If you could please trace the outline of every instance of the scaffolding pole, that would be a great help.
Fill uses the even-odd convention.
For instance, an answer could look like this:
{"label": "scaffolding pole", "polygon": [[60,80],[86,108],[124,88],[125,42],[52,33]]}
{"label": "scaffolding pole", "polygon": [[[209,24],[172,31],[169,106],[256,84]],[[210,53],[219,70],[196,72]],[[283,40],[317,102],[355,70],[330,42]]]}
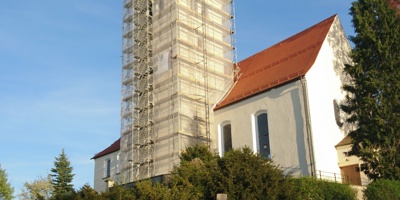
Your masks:
{"label": "scaffolding pole", "polygon": [[235,58],[234,37],[233,1],[229,0],[124,0],[123,7],[122,81],[121,100],[121,154],[122,160],[121,179],[126,183],[169,173],[179,162],[180,153],[188,146],[198,143],[206,144],[211,149],[216,148],[213,142],[217,137],[212,125],[213,121],[212,108],[224,94],[233,82]]}

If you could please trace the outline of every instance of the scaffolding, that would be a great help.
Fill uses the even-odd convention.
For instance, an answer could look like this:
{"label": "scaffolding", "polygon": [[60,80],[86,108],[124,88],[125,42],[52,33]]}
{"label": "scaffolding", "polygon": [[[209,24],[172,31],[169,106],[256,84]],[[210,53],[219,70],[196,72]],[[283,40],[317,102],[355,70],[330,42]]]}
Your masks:
{"label": "scaffolding", "polygon": [[234,32],[233,1],[229,0],[123,0],[123,24],[121,122],[121,152],[122,162],[121,177],[125,183],[161,175],[168,174],[179,162],[180,152],[187,146],[197,143],[207,144],[211,149],[216,136],[212,129],[213,123],[212,108],[231,85],[235,71],[234,66],[236,55],[234,45]]}

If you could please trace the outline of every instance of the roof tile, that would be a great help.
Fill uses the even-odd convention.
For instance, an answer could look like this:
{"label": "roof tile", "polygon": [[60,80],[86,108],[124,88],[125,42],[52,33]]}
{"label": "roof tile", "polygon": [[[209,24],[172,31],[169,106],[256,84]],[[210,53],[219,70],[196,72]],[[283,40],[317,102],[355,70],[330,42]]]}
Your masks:
{"label": "roof tile", "polygon": [[306,74],[314,63],[324,40],[325,39],[330,28],[337,16],[334,15],[329,18],[305,30],[282,41],[256,54],[245,59],[238,63],[241,73],[240,77],[236,81],[233,87],[224,99],[217,104],[214,110],[217,110],[224,107],[247,98],[296,79]]}
{"label": "roof tile", "polygon": [[95,159],[103,156],[114,152],[120,150],[120,139],[119,139],[116,141],[108,147],[102,151],[98,153],[93,157],[90,159]]}

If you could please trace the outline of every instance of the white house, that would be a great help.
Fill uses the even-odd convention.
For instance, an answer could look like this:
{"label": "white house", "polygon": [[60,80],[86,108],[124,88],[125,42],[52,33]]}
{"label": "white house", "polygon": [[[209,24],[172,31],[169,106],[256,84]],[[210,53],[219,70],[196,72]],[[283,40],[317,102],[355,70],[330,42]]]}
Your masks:
{"label": "white house", "polygon": [[238,63],[242,73],[223,100],[216,105],[214,111],[217,132],[218,150],[221,157],[227,149],[248,146],[265,157],[270,157],[286,171],[298,175],[314,175],[328,179],[340,179],[340,171],[335,147],[344,137],[344,129],[348,128],[341,120],[342,115],[338,106],[345,96],[345,92],[341,88],[342,83],[348,80],[342,73],[344,64],[351,61],[348,55],[351,48],[337,16],[335,15]]}
{"label": "white house", "polygon": [[102,151],[98,153],[92,158],[95,162],[94,173],[94,190],[101,192],[107,191],[111,187],[112,187],[115,182],[118,183],[120,182],[119,177],[120,179],[120,157],[119,159],[120,153],[120,139],[119,139]]}
{"label": "white house", "polygon": [[360,171],[360,166],[362,162],[358,157],[354,156],[348,156],[345,154],[351,150],[351,137],[347,136],[335,146],[337,150],[338,162],[341,171],[341,175],[343,182],[348,183],[352,185],[357,185],[364,186],[369,185],[370,181],[366,175]]}

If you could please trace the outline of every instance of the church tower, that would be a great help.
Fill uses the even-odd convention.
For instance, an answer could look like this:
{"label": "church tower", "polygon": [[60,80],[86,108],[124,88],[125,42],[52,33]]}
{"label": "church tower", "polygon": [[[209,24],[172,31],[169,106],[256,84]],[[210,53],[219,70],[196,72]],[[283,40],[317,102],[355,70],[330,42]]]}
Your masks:
{"label": "church tower", "polygon": [[206,144],[212,149],[216,148],[215,142],[217,137],[210,127],[214,126],[213,121],[212,109],[231,85],[233,80],[236,55],[234,45],[234,12],[233,0],[123,0],[123,38],[122,61],[121,118],[121,176],[123,184],[142,179],[160,176],[167,174],[179,163],[180,152],[190,145],[197,144]]}

